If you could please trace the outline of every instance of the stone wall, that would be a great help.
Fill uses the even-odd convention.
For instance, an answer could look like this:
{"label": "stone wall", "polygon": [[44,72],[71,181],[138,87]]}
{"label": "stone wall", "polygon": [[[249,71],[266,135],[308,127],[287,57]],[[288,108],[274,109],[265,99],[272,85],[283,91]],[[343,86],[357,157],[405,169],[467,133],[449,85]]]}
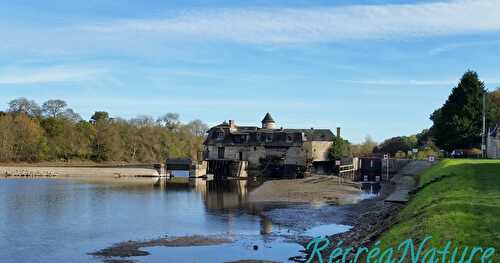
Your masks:
{"label": "stone wall", "polygon": [[304,142],[303,146],[280,147],[258,146],[222,145],[224,144],[207,146],[208,153],[206,158],[209,160],[218,160],[218,147],[224,147],[224,159],[229,160],[240,160],[240,152],[243,161],[248,161],[248,169],[252,170],[260,168],[260,160],[269,157],[273,157],[284,158],[283,165],[306,166],[306,159],[312,158],[314,162],[329,161],[329,152],[332,142],[324,141],[314,141],[312,142]]}
{"label": "stone wall", "polygon": [[[284,157],[284,164],[299,165],[305,165],[305,152],[302,147],[297,146],[289,147],[280,147],[250,146],[220,146],[225,148],[224,159],[233,160],[239,160],[240,151],[242,154],[243,160],[248,161],[250,167],[255,167],[260,165],[260,160],[265,158],[269,156],[276,157]],[[218,146],[208,146],[208,159],[213,160],[218,159]]]}
{"label": "stone wall", "polygon": [[314,141],[312,142],[305,142],[304,144],[304,148],[306,152],[307,157],[312,159],[313,162],[320,161],[329,161],[329,152],[333,142],[325,141]]}

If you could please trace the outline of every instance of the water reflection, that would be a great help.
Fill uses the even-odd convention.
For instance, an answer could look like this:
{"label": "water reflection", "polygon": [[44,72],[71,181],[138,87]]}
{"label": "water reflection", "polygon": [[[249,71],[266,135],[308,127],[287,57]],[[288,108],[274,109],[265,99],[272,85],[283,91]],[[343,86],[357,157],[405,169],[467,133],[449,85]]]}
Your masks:
{"label": "water reflection", "polygon": [[[118,242],[129,240],[151,239],[166,235],[173,236],[196,235],[226,235],[234,237],[239,241],[230,246],[235,253],[230,259],[238,259],[241,244],[267,244],[271,247],[281,247],[281,251],[274,250],[272,259],[283,260],[298,253],[297,245],[286,245],[272,236],[280,232],[281,226],[274,226],[271,219],[262,215],[261,211],[275,208],[267,205],[247,203],[248,193],[262,182],[251,180],[224,180],[220,181],[190,178],[179,178],[175,180],[144,178],[89,178],[73,178],[65,180],[51,179],[0,179],[0,262],[99,262],[100,259],[89,257],[86,253],[101,249]],[[165,249],[161,255],[164,263],[176,256],[168,253],[172,250]],[[204,262],[218,262],[207,254]],[[155,262],[150,259],[139,259],[145,262]],[[259,250],[258,256],[268,255]],[[193,262],[189,259],[183,262]]]}
{"label": "water reflection", "polygon": [[261,216],[260,226],[260,233],[263,235],[268,235],[272,233],[273,232],[273,228],[272,221],[268,218],[264,216]]}

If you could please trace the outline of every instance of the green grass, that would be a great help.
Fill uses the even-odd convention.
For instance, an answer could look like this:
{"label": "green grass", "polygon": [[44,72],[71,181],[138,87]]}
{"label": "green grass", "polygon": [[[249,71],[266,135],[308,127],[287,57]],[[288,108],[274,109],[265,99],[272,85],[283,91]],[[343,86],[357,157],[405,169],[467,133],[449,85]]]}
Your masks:
{"label": "green grass", "polygon": [[[453,240],[452,248],[457,244],[469,246],[494,247],[496,251],[493,262],[500,262],[500,160],[482,160],[454,159],[452,160],[444,160],[428,169],[419,175],[419,184],[424,185],[431,182],[413,196],[409,203],[402,211],[400,215],[400,222],[392,227],[379,239],[384,247],[396,247],[402,241],[408,238],[420,240],[429,235],[433,236],[430,244],[438,248],[442,248],[447,240]],[[431,181],[444,175],[454,175],[435,182]]]}

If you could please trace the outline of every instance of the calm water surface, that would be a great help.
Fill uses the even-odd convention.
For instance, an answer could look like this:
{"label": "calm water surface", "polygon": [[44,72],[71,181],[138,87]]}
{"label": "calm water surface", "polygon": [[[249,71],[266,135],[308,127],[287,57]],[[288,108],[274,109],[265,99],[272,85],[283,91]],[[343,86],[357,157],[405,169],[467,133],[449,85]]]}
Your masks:
{"label": "calm water surface", "polygon": [[[142,179],[117,183],[115,179],[107,181],[99,181],[68,179],[0,179],[0,262],[102,262],[102,259],[88,256],[87,253],[102,249],[115,243],[130,240],[152,239],[164,236],[207,235],[217,235],[232,236],[237,242],[215,246],[165,248],[167,247],[145,248],[151,256],[132,258],[141,262],[220,262],[244,259],[261,259],[285,261],[291,256],[300,254],[301,246],[287,241],[272,232],[287,232],[259,214],[260,210],[269,208],[252,206],[245,203],[247,192],[252,189],[252,184],[245,181],[208,182],[198,179],[192,182],[190,187],[183,187],[154,183],[152,179]],[[333,231],[345,231],[347,227],[333,225]],[[253,249],[253,245],[259,245],[258,251]]]}

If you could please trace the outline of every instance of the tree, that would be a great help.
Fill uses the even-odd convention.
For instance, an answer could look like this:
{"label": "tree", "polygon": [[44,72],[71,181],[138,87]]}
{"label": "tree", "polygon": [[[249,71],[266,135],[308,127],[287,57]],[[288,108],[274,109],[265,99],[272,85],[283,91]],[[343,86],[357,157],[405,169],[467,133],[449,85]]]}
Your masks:
{"label": "tree", "polygon": [[100,120],[108,120],[109,118],[109,114],[107,112],[103,111],[96,111],[91,118],[91,122],[94,123]]}
{"label": "tree", "polygon": [[75,133],[76,133],[74,138],[75,142],[75,148],[76,156],[82,159],[90,159],[93,153],[93,149],[92,146],[95,140],[96,132],[95,127],[91,123],[82,120],[75,124]]}
{"label": "tree", "polygon": [[54,118],[61,114],[67,106],[67,103],[62,100],[57,99],[53,100],[49,100],[43,103],[42,107],[42,111],[46,114],[46,116]]}
{"label": "tree", "polygon": [[333,140],[333,143],[330,149],[329,155],[331,160],[338,160],[342,158],[349,157],[351,156],[350,144],[348,141],[336,136],[335,136]]}
{"label": "tree", "polygon": [[[435,142],[438,147],[448,151],[478,147],[481,143],[482,123],[482,110],[483,104],[482,100],[483,96],[486,92],[483,82],[479,80],[477,73],[472,71],[467,71],[462,77],[458,85],[452,91],[444,105],[432,113],[430,119],[434,122],[431,131],[432,135],[435,139]],[[486,96],[487,122],[490,123],[494,118],[494,114],[492,110],[492,104],[490,96]]]}
{"label": "tree", "polygon": [[434,139],[429,129],[423,129],[420,133],[416,134],[417,141],[417,145],[418,147],[422,147],[430,144],[434,144]]}
{"label": "tree", "polygon": [[386,140],[379,145],[376,150],[379,153],[388,153],[393,156],[398,152],[402,152],[406,153],[410,150],[417,147],[417,139],[416,135],[413,135],[409,136],[399,136],[390,138]]}
{"label": "tree", "polygon": [[0,161],[6,161],[13,160],[15,156],[14,155],[14,147],[16,136],[14,129],[14,125],[13,116],[5,114],[7,115],[0,116]]}
{"label": "tree", "polygon": [[35,161],[43,159],[47,149],[46,141],[43,135],[43,130],[40,126],[37,121],[32,119],[24,114],[17,114],[13,119],[13,123],[12,128],[15,135],[16,135],[14,143],[12,148],[14,156],[14,160],[27,161]]}
{"label": "tree", "polygon": [[50,100],[44,103],[44,114],[35,102],[24,98],[20,98],[9,102],[9,111],[5,113],[0,111],[0,161],[25,161],[86,159],[84,160],[107,161],[161,162],[170,157],[187,157],[196,158],[198,153],[203,147],[204,134],[207,126],[197,119],[185,125],[180,122],[178,114],[171,113],[164,116],[157,121],[150,116],[141,116],[128,120],[117,118],[110,118],[108,113],[103,111],[96,111],[89,121],[83,121],[78,113],[67,107],[62,100]]}
{"label": "tree", "polygon": [[71,108],[67,108],[65,111],[60,114],[61,116],[61,117],[76,123],[82,120],[82,117],[72,109]]}
{"label": "tree", "polygon": [[158,118],[157,122],[161,125],[169,129],[170,130],[174,130],[180,127],[180,117],[178,113],[168,113]]}
{"label": "tree", "polygon": [[12,100],[8,103],[9,107],[8,112],[15,113],[23,113],[31,117],[35,117],[40,116],[41,112],[42,111],[40,107],[35,101],[26,99],[27,98],[21,97],[16,99]]}
{"label": "tree", "polygon": [[208,126],[200,120],[196,119],[198,120],[194,120],[185,125],[186,128],[190,131],[193,136],[204,137],[208,129]]}
{"label": "tree", "polygon": [[490,110],[494,111],[494,117],[493,122],[491,126],[492,126],[496,123],[499,123],[500,121],[500,88],[499,86],[496,90],[489,93],[490,98],[492,102],[492,108],[494,108]]}
{"label": "tree", "polygon": [[367,135],[364,142],[360,144],[353,145],[352,144],[351,149],[353,156],[367,156],[373,153],[374,148],[378,145],[377,144],[369,135]]}

